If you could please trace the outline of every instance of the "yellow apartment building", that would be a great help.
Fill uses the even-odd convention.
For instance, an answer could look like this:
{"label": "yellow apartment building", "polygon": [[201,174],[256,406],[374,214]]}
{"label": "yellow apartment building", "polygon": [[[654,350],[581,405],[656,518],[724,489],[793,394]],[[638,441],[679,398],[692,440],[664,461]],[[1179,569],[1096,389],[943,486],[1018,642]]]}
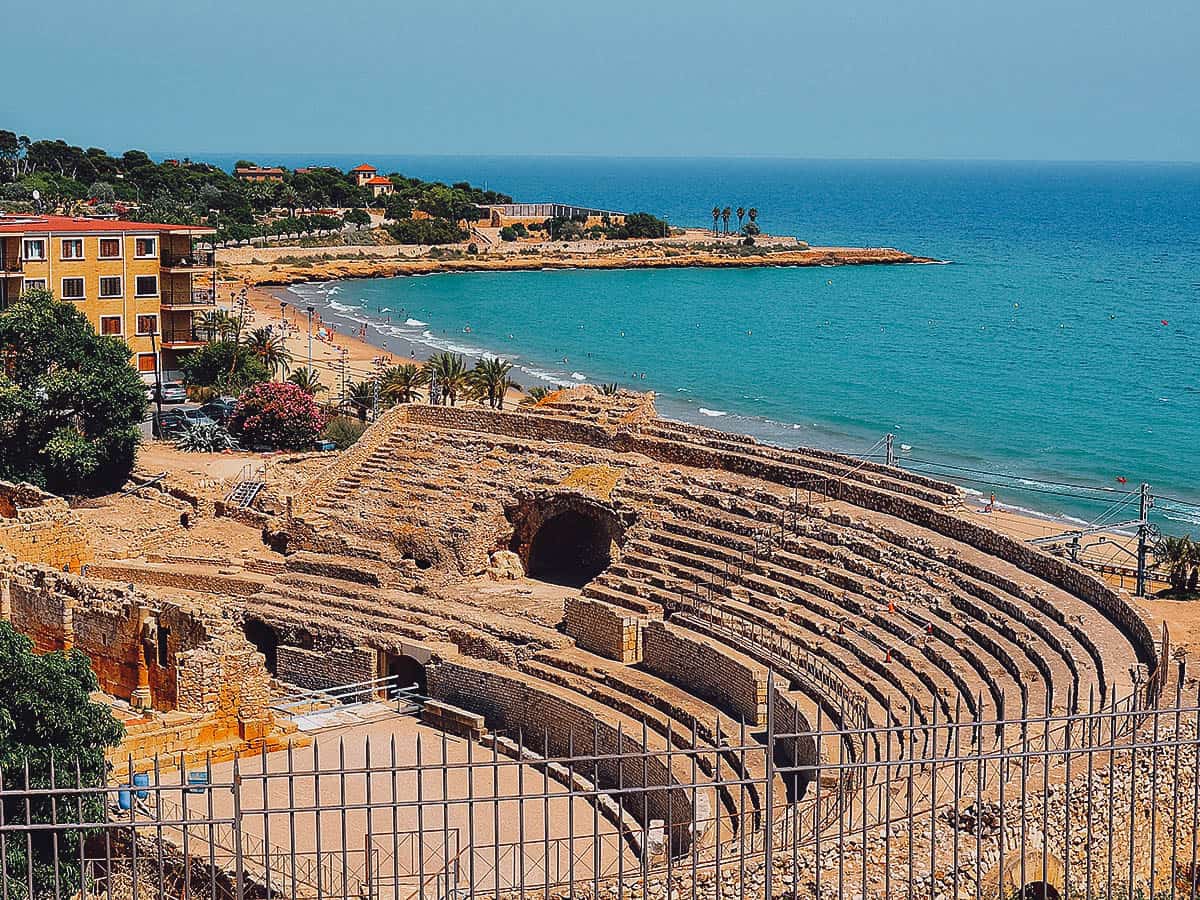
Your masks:
{"label": "yellow apartment building", "polygon": [[134,353],[133,361],[146,382],[153,382],[157,371],[165,381],[177,376],[179,357],[203,344],[193,324],[196,314],[215,307],[215,263],[212,248],[198,246],[198,240],[212,237],[213,228],[60,216],[28,215],[0,215],[0,309],[12,303],[26,288],[48,288],[56,297],[77,305],[99,333],[123,338]]}

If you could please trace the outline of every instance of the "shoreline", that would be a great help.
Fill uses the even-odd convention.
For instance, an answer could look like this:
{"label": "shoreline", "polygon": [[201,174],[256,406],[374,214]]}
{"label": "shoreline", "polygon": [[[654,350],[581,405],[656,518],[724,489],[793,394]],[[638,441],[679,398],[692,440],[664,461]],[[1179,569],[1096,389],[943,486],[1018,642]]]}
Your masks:
{"label": "shoreline", "polygon": [[439,257],[422,256],[377,255],[387,247],[365,245],[361,247],[293,247],[269,249],[289,251],[273,262],[255,257],[256,248],[235,248],[242,257],[251,254],[247,261],[238,260],[230,249],[217,250],[218,264],[224,275],[258,287],[278,287],[307,282],[452,273],[513,272],[580,269],[615,270],[701,268],[716,269],[834,267],[868,265],[944,265],[947,261],[918,256],[892,248],[811,247],[803,249],[769,250],[757,253],[721,252],[655,244],[632,247],[614,247],[611,252],[568,252],[547,250]]}

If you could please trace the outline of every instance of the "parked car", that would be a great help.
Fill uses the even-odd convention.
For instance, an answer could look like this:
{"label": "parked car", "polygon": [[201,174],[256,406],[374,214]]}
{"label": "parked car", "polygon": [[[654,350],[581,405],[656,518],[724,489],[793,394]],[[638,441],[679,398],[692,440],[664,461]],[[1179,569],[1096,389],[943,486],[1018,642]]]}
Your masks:
{"label": "parked car", "polygon": [[186,390],[182,382],[163,382],[160,388],[160,397],[162,403],[181,403],[186,402],[188,398]]}
{"label": "parked car", "polygon": [[202,406],[200,410],[220,425],[225,425],[231,419],[236,409],[237,401],[234,397],[219,397]]}
{"label": "parked car", "polygon": [[161,437],[169,438],[180,433],[185,428],[204,425],[216,425],[217,423],[200,409],[173,409],[164,412],[160,420],[159,431]]}

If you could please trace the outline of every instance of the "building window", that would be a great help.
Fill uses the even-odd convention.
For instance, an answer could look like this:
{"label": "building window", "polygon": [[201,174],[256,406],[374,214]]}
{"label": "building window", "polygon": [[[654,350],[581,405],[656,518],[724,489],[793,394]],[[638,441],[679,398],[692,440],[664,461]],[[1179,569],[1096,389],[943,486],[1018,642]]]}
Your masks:
{"label": "building window", "polygon": [[158,278],[154,275],[142,275],[136,277],[135,288],[135,293],[137,297],[150,297],[158,295]]}
{"label": "building window", "polygon": [[142,237],[135,240],[135,256],[138,258],[152,258],[156,256],[157,250],[157,239],[152,237]]}
{"label": "building window", "polygon": [[85,298],[85,285],[84,278],[80,277],[62,278],[61,300],[81,300]]}
{"label": "building window", "polygon": [[118,276],[104,276],[99,279],[99,297],[107,299],[122,297],[122,279]]}
{"label": "building window", "polygon": [[70,239],[63,239],[61,243],[62,255],[62,260],[79,260],[84,258],[83,243],[83,239],[79,238],[74,238]]}
{"label": "building window", "polygon": [[27,261],[44,261],[46,258],[45,245],[45,239],[25,239],[23,242],[23,259]]}
{"label": "building window", "polygon": [[46,279],[42,278],[30,279],[24,279],[23,286],[24,290],[45,290],[47,286]]}
{"label": "building window", "polygon": [[139,373],[146,374],[153,374],[157,371],[156,360],[156,354],[152,353],[139,353],[137,356],[137,369]]}
{"label": "building window", "polygon": [[104,259],[117,259],[121,258],[121,240],[118,238],[101,238],[99,241],[99,258]]}
{"label": "building window", "polygon": [[100,334],[108,336],[120,336],[122,333],[122,320],[120,316],[100,316]]}
{"label": "building window", "polygon": [[148,335],[157,333],[157,315],[139,314],[136,319],[136,335]]}

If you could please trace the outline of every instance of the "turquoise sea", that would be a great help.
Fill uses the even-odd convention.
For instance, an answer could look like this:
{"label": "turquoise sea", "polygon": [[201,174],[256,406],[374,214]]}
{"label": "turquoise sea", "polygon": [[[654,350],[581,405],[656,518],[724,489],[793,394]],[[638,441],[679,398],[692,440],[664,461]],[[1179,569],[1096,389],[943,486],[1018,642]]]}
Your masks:
{"label": "turquoise sea", "polygon": [[[1112,509],[1141,480],[1151,484],[1163,530],[1183,531],[1200,523],[1200,410],[1200,165],[738,160],[652,160],[375,157],[373,164],[420,177],[479,182],[524,200],[553,199],[616,209],[654,211],[678,224],[705,225],[713,204],[756,206],[764,230],[827,245],[891,246],[948,261],[947,265],[845,268],[455,274],[302,286],[294,292],[354,328],[365,321],[374,340],[398,352],[425,355],[437,347],[514,359],[524,384],[616,381],[659,392],[661,411],[670,416],[755,434],[765,440],[869,452],[885,431],[895,432],[903,464],[949,478],[1009,505],[1088,521],[1133,518],[1135,503]],[[271,162],[355,164],[359,158],[272,157]]]}

